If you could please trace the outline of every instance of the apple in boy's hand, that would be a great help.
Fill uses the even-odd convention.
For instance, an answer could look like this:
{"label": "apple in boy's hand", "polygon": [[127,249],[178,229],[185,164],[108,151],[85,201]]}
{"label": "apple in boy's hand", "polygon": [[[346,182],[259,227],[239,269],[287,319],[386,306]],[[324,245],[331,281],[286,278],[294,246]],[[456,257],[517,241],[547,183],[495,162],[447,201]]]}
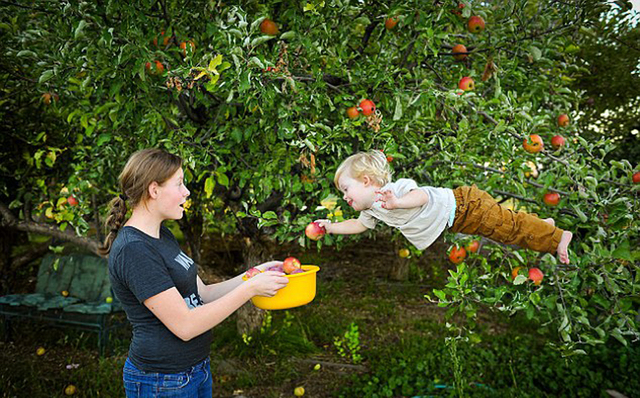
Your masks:
{"label": "apple in boy's hand", "polygon": [[284,260],[283,265],[283,269],[286,274],[290,274],[297,269],[300,269],[301,265],[300,261],[297,258],[293,257],[289,257]]}
{"label": "apple in boy's hand", "polygon": [[317,222],[312,222],[306,227],[305,232],[306,236],[310,239],[316,241],[322,238],[326,233],[326,229]]}

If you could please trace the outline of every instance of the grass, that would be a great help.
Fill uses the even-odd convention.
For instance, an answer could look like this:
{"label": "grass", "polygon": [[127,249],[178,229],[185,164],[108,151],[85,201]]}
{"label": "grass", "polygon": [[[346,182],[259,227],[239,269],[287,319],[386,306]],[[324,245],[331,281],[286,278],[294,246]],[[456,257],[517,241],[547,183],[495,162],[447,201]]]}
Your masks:
{"label": "grass", "polygon": [[[390,282],[385,278],[387,266],[393,262],[395,249],[373,241],[374,250],[389,254],[365,255],[362,246],[336,253],[324,248],[320,254],[299,252],[297,248],[288,248],[285,254],[298,256],[304,261],[307,255],[322,267],[316,299],[307,306],[285,311],[272,311],[261,331],[257,332],[247,341],[237,334],[234,317],[214,328],[211,352],[215,396],[280,397],[293,396],[294,387],[304,386],[308,397],[454,396],[456,380],[463,396],[486,397],[606,396],[604,390],[610,387],[633,398],[640,389],[640,383],[635,375],[640,374],[640,347],[636,344],[626,349],[614,341],[604,347],[586,348],[590,355],[565,360],[545,344],[556,337],[538,334],[536,325],[522,317],[508,318],[505,314],[484,313],[479,317],[477,339],[473,342],[462,339],[444,340],[455,335],[447,328],[443,310],[425,301],[423,295],[431,290],[424,283],[435,285],[441,282],[432,275],[446,275],[446,263],[415,264],[408,282]],[[112,354],[104,358],[97,356],[95,335],[68,329],[57,328],[31,321],[15,322],[14,336],[21,337],[10,343],[0,343],[0,397],[62,397],[66,386],[73,383],[78,389],[78,397],[119,397],[123,395],[121,370],[127,353],[131,328],[120,329],[111,339]],[[336,338],[344,338],[352,322],[358,326],[357,344],[364,362],[354,365],[348,355],[341,356],[333,343]],[[46,348],[44,356],[36,355],[37,347]]]}

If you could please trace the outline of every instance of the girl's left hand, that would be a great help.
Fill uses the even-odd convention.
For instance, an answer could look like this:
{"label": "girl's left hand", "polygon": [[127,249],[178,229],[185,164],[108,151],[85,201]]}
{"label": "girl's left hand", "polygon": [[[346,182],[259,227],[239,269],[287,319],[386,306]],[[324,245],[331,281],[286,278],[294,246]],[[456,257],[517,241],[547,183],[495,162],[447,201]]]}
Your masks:
{"label": "girl's left hand", "polygon": [[378,202],[382,202],[381,207],[389,210],[393,209],[398,208],[399,203],[399,199],[395,195],[392,190],[387,190],[383,191],[381,190],[374,193],[381,195],[374,201]]}

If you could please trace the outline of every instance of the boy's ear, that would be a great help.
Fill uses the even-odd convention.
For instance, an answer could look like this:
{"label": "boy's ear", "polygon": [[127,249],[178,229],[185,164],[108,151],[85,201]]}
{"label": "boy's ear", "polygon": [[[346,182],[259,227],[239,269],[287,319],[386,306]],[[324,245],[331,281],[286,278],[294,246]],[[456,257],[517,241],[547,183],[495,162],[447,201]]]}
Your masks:
{"label": "boy's ear", "polygon": [[367,186],[371,184],[372,180],[368,175],[364,175],[363,178],[364,187],[365,186]]}

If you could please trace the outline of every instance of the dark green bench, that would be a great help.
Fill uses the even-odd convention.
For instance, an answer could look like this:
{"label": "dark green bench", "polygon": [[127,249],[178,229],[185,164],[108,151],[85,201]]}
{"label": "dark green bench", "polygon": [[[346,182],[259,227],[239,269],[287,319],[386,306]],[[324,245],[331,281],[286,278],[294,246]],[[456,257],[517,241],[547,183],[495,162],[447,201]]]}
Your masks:
{"label": "dark green bench", "polygon": [[[98,348],[101,356],[108,345],[109,332],[114,328],[123,324],[123,322],[113,322],[112,315],[122,312],[122,307],[113,295],[108,275],[108,266],[106,260],[97,256],[81,254],[73,254],[64,256],[47,255],[43,258],[38,271],[35,293],[29,294],[13,294],[0,297],[0,314],[4,319],[5,340],[11,338],[11,321],[18,318],[29,318],[73,327],[98,333]],[[69,293],[66,297],[62,293]]]}

